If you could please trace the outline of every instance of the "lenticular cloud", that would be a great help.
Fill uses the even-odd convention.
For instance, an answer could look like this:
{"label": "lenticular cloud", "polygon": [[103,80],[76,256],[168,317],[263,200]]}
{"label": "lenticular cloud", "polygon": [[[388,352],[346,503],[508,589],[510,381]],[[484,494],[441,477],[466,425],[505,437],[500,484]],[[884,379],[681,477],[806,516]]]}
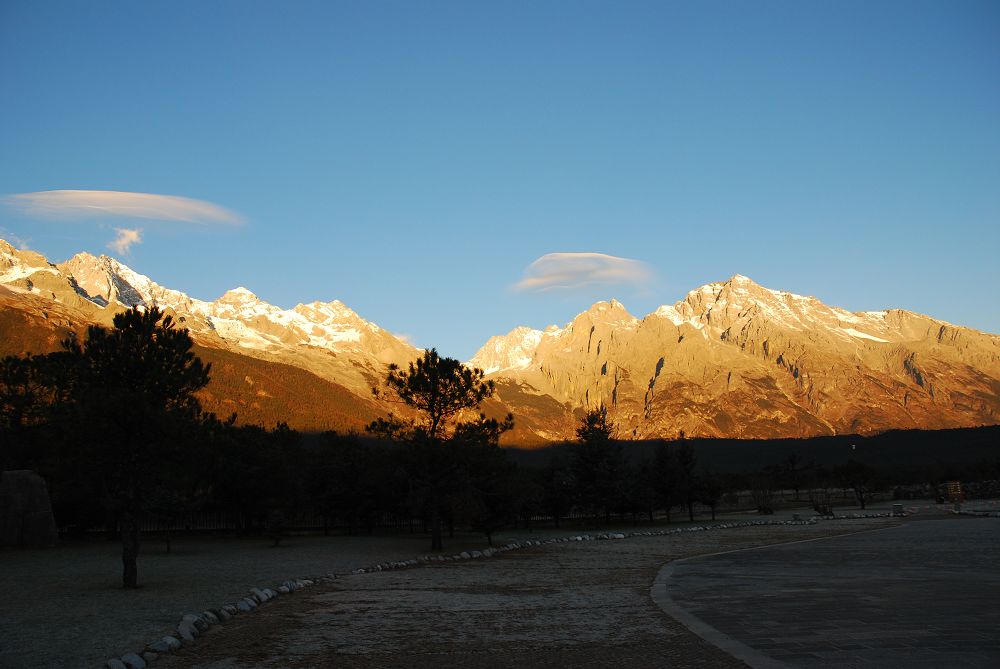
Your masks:
{"label": "lenticular cloud", "polygon": [[652,278],[652,272],[646,264],[637,260],[590,252],[561,252],[546,254],[534,261],[525,269],[523,278],[513,286],[514,290],[539,292],[555,290],[569,290],[591,285],[617,285],[624,284],[643,285]]}
{"label": "lenticular cloud", "polygon": [[29,215],[43,218],[66,219],[90,219],[110,216],[175,221],[202,224],[216,223],[237,225],[243,222],[240,216],[218,205],[206,201],[178,196],[131,192],[90,190],[55,190],[11,195],[4,198],[6,203],[22,210]]}

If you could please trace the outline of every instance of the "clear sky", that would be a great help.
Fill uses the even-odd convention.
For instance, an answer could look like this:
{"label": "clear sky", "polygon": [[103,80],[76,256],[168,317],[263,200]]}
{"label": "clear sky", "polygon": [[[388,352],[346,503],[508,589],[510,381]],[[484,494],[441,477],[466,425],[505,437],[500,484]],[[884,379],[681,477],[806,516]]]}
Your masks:
{"label": "clear sky", "polygon": [[[616,297],[639,317],[705,283],[742,273],[767,286],[809,295],[854,311],[901,307],[995,333],[1000,330],[1000,4],[994,1],[587,2],[582,0],[477,2],[64,2],[0,0],[0,237],[60,261],[81,250],[113,255],[162,284],[208,300],[239,284],[285,309],[303,301],[340,299],[365,317],[422,345],[466,360],[489,337],[520,325],[563,324],[598,299]],[[14,196],[55,190],[94,190],[178,196],[199,201],[141,201],[156,210],[96,208],[90,200],[59,211]]]}

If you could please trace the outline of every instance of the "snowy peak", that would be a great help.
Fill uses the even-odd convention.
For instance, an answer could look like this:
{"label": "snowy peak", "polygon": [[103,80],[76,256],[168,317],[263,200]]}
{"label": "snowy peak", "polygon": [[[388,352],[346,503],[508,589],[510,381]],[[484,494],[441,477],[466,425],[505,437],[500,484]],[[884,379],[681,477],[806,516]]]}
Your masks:
{"label": "snowy peak", "polygon": [[530,366],[536,351],[546,333],[523,326],[518,326],[505,335],[491,337],[467,364],[483,370],[487,375],[500,371],[519,369],[524,369]]}
{"label": "snowy peak", "polygon": [[78,286],[96,303],[103,306],[117,302],[129,307],[136,306],[147,306],[146,296],[142,296],[141,287],[148,288],[154,285],[148,278],[133,272],[113,259],[104,255],[96,257],[88,253],[79,253],[58,267],[76,280]]}
{"label": "snowy peak", "polygon": [[650,315],[667,319],[677,326],[687,324],[702,331],[705,336],[715,337],[728,330],[745,328],[751,322],[790,331],[804,331],[823,332],[837,339],[848,341],[860,339],[883,343],[893,340],[885,325],[885,312],[865,312],[853,313],[841,308],[828,306],[816,298],[764,287],[743,275],[737,274],[726,281],[706,284],[689,292],[684,299],[673,305],[662,305]]}
{"label": "snowy peak", "polygon": [[0,240],[0,283],[11,283],[26,278],[39,271],[53,274],[57,272],[56,268],[49,263],[44,257],[37,253],[26,250],[18,250],[4,240]]}
{"label": "snowy peak", "polygon": [[260,302],[259,297],[247,288],[241,286],[228,291],[215,301],[215,303],[237,305],[252,304]]}
{"label": "snowy peak", "polygon": [[410,360],[417,352],[414,348],[364,319],[338,300],[298,305],[289,311],[270,304],[243,286],[230,290],[213,302],[194,299],[181,292],[166,288],[111,257],[80,252],[61,265],[53,265],[38,254],[17,250],[0,239],[0,282],[19,290],[40,293],[39,287],[45,287],[45,296],[72,306],[83,300],[103,314],[99,320],[108,321],[113,312],[124,307],[155,306],[176,313],[181,323],[204,342],[262,354],[296,357],[321,352],[345,353],[351,358],[368,360],[363,367]]}
{"label": "snowy peak", "polygon": [[615,299],[608,301],[600,301],[593,304],[588,310],[577,315],[572,324],[585,322],[629,326],[637,324],[638,320],[628,312],[624,305]]}
{"label": "snowy peak", "polygon": [[375,325],[362,319],[358,314],[337,299],[327,303],[317,301],[307,304],[298,304],[292,310],[314,322],[323,324],[338,323],[363,323],[367,326],[378,329]]}

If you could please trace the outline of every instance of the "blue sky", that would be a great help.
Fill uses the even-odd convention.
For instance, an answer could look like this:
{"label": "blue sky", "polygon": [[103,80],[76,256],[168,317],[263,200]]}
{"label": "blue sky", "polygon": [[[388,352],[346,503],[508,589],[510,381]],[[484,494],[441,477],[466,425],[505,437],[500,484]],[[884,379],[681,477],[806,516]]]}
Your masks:
{"label": "blue sky", "polygon": [[[899,306],[995,333],[1000,327],[1000,5],[995,2],[585,2],[53,2],[4,0],[0,5],[0,196],[56,190],[103,190],[180,196],[221,206],[232,219],[161,220],[95,214],[54,218],[8,203],[0,208],[0,236],[62,261],[77,251],[112,254],[166,286],[209,300],[240,284],[277,305],[339,298],[371,321],[465,360],[489,337],[520,325],[563,324],[598,299],[618,298],[638,317],[700,285],[741,273],[767,286],[809,295],[857,311]],[[595,273],[584,287],[539,291],[525,282],[525,272],[539,257],[555,253],[601,253],[636,262],[643,272]],[[118,229],[138,231],[138,238],[110,249]]]}

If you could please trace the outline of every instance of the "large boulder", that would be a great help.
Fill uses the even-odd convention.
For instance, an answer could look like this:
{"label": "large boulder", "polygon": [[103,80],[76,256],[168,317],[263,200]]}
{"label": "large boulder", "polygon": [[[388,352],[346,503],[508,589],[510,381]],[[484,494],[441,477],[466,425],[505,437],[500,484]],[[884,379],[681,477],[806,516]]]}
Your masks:
{"label": "large boulder", "polygon": [[27,470],[0,471],[0,546],[52,546],[57,543],[58,533],[46,484],[43,478],[34,472]]}

